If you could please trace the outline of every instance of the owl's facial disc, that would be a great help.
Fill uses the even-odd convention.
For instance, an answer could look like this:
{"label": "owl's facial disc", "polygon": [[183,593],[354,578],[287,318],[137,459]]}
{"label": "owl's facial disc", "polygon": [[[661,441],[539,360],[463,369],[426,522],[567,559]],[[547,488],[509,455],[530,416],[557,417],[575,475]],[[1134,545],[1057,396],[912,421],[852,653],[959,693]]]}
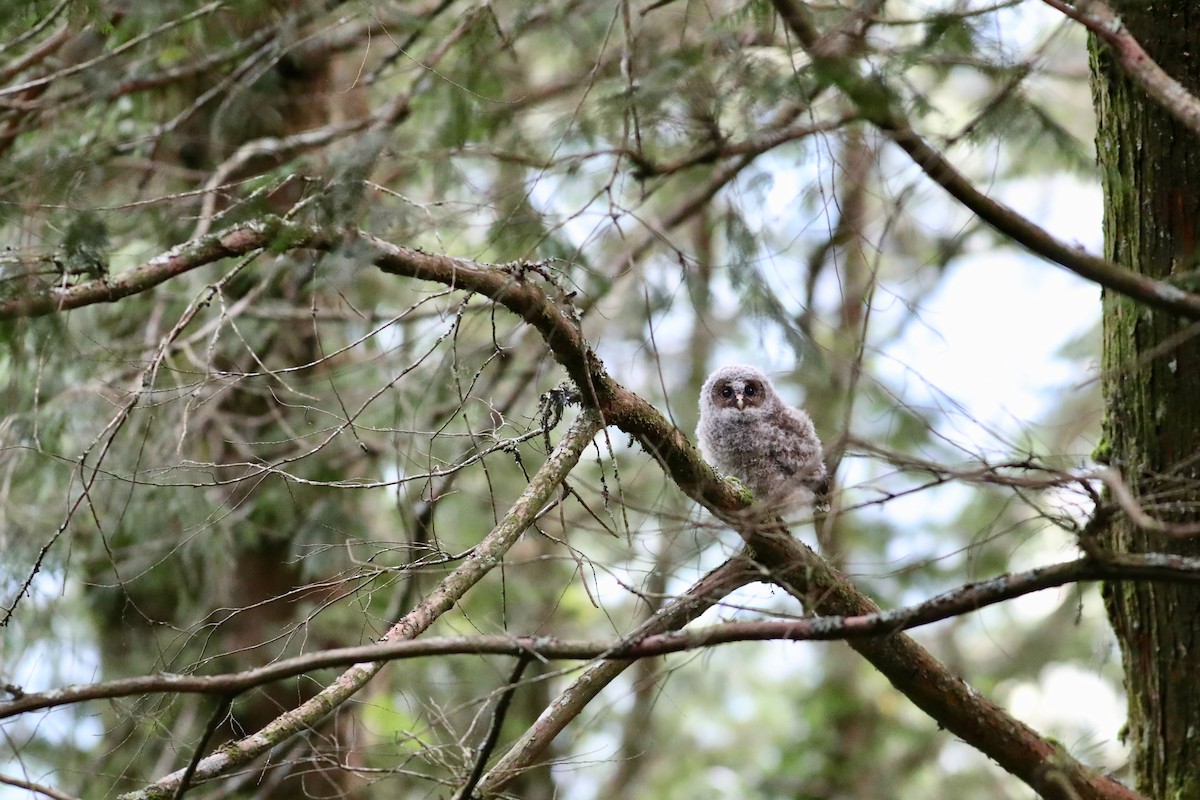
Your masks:
{"label": "owl's facial disc", "polygon": [[744,405],[758,406],[760,399],[760,389],[756,381],[751,380],[745,382],[742,387],[742,391],[738,393],[738,406],[739,410],[744,410]]}
{"label": "owl's facial disc", "polygon": [[726,405],[735,405],[739,411],[745,410],[746,406],[755,406],[759,404],[761,390],[755,381],[743,381],[739,380],[723,384],[717,392]]}

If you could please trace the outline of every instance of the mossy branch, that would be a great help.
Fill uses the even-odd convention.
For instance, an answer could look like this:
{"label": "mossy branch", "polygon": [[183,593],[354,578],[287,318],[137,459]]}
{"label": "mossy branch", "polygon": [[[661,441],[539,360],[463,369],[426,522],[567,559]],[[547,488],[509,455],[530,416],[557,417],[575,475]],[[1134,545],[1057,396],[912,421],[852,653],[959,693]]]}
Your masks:
{"label": "mossy branch", "polygon": [[[0,302],[0,318],[36,314],[118,299],[150,288],[178,274],[224,258],[280,246],[326,251],[349,250],[389,274],[435,282],[488,297],[535,327],[578,388],[587,411],[543,470],[501,524],[440,587],[389,632],[387,639],[415,637],[495,564],[577,459],[579,449],[604,424],[612,424],[635,438],[681,489],[740,532],[765,578],[776,582],[821,614],[851,616],[877,613],[878,607],[819,557],[780,527],[747,517],[744,499],[733,485],[718,478],[687,438],[648,403],[613,379],[584,338],[568,299],[551,295],[535,265],[487,265],[404,247],[355,230],[312,227],[274,220],[270,224],[246,225],[182,246],[127,273]],[[1137,798],[1128,788],[1075,762],[1065,761],[1048,741],[979,694],[905,634],[854,641],[852,645],[908,697],[935,720],[1049,798]],[[245,763],[325,715],[361,687],[381,667],[376,663],[352,668],[335,684],[257,733],[202,761],[196,778],[213,777]],[[579,705],[572,699],[554,724],[535,730],[501,761],[505,769],[485,776],[480,788],[497,791],[507,778],[536,758]],[[584,675],[590,688],[573,693],[585,700],[620,671],[604,662]],[[165,797],[178,773],[127,798]],[[1055,761],[1054,780],[1047,777],[1046,765]]]}

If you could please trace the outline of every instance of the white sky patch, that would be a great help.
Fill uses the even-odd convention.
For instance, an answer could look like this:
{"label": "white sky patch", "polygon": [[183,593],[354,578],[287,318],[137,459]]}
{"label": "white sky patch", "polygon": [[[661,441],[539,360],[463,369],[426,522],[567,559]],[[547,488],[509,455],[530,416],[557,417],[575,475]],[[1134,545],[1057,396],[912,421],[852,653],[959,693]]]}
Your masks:
{"label": "white sky patch", "polygon": [[[1043,417],[1063,385],[1078,376],[1073,367],[1055,356],[1064,344],[1094,328],[1100,318],[1099,291],[1092,283],[1013,251],[998,251],[963,257],[919,313],[920,322],[909,327],[902,338],[884,352],[895,360],[882,359],[877,366],[883,376],[908,389],[907,401],[944,406],[945,398],[937,397],[931,386],[962,404],[968,415],[983,423],[1011,429],[1015,422]],[[909,379],[903,374],[910,371],[929,383]]]}
{"label": "white sky patch", "polygon": [[1116,738],[1126,712],[1124,699],[1099,675],[1071,664],[1059,663],[1044,668],[1037,683],[1028,682],[1016,686],[1008,698],[1007,706],[1015,716],[1044,734],[1060,739],[1074,755],[1093,765],[1119,766],[1126,755],[1126,749]]}
{"label": "white sky patch", "polygon": [[[1016,249],[991,249],[961,256],[919,310],[918,318],[899,340],[886,349],[876,368],[881,375],[906,389],[906,400],[913,403],[926,402],[945,408],[947,399],[961,404],[963,413],[951,414],[953,429],[944,432],[956,439],[981,445],[993,438],[972,421],[1013,433],[1023,422],[1044,417],[1062,400],[1061,392],[1074,381],[1083,382],[1075,366],[1056,356],[1064,345],[1096,329],[1100,316],[1099,287],[1058,266]],[[1011,181],[996,190],[996,197],[1029,215],[1056,237],[1098,254],[1102,241],[1100,188],[1066,175],[1051,179]]]}

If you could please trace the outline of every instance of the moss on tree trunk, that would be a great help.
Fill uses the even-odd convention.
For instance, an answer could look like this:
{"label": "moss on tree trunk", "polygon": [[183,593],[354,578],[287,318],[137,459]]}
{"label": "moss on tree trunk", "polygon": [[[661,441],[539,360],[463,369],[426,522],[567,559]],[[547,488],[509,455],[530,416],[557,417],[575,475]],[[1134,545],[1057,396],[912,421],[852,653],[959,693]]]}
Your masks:
{"label": "moss on tree trunk", "polygon": [[[1200,489],[1200,341],[1186,322],[1107,292],[1103,298],[1104,334],[1105,451],[1148,511],[1166,520],[1196,520]],[[1093,42],[1093,89],[1098,121],[1097,150],[1105,188],[1105,255],[1115,262],[1159,279],[1189,281],[1196,269],[1197,228],[1200,218],[1200,142],[1125,77],[1103,46]],[[1200,798],[1200,588],[1193,584],[1111,583],[1104,589],[1108,613],[1121,647],[1129,702],[1128,734],[1137,789],[1151,798]],[[1129,0],[1115,5],[1123,21],[1157,62],[1195,94],[1200,87],[1200,6],[1189,0],[1150,3]],[[1121,518],[1106,535],[1104,545],[1121,552],[1166,551],[1200,556],[1200,540],[1172,538],[1141,531]]]}

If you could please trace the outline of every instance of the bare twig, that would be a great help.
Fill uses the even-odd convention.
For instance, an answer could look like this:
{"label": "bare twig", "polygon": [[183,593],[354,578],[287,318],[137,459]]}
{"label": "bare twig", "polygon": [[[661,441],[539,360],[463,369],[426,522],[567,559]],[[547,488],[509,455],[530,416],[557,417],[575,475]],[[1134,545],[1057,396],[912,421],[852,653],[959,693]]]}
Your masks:
{"label": "bare twig", "polygon": [[0,774],[0,784],[8,785],[22,789],[32,793],[40,794],[55,800],[80,800],[80,798],[70,795],[48,786],[6,775]]}
{"label": "bare twig", "polygon": [[502,726],[521,677],[533,658],[528,650],[517,655],[517,662],[493,710],[489,728],[483,741],[478,749],[471,773],[456,796],[456,800],[470,800],[477,785],[483,774],[486,764],[497,744]]}
{"label": "bare twig", "polygon": [[230,710],[234,698],[234,694],[225,694],[221,698],[211,715],[204,731],[193,750],[193,755],[186,768],[174,792],[173,800],[182,800],[190,785],[196,769],[209,742]]}
{"label": "bare twig", "polygon": [[1110,467],[1098,470],[1095,475],[1106,487],[1117,504],[1128,516],[1131,522],[1139,528],[1146,530],[1182,538],[1200,535],[1200,522],[1186,523],[1170,523],[1155,518],[1146,513],[1140,505],[1118,470]]}
{"label": "bare twig", "polygon": [[[413,639],[423,632],[498,564],[558,488],[602,425],[601,418],[594,410],[585,409],[568,430],[556,448],[497,526],[475,547],[470,555],[411,611],[390,628],[380,641]],[[359,691],[382,669],[386,662],[357,663],[308,701],[282,715],[254,734],[230,743],[201,761],[195,771],[197,780],[205,780],[225,773],[251,761],[297,733],[312,726]],[[170,797],[184,776],[182,770],[165,776],[146,787],[122,796],[126,800],[156,800]]]}
{"label": "bare twig", "polygon": [[[963,615],[1015,598],[1054,587],[1097,580],[1150,580],[1166,582],[1200,582],[1200,559],[1161,553],[1091,556],[971,583],[952,589],[913,606],[859,615],[723,623],[690,630],[658,633],[644,627],[621,639],[570,640],[544,636],[458,636],[394,641],[325,650],[278,661],[241,672],[209,676],[162,674],[65,687],[48,692],[26,693],[10,686],[15,699],[0,703],[0,718],[96,700],[138,696],[150,693],[236,695],[267,684],[320,669],[345,666],[368,661],[390,661],[451,655],[480,655],[535,656],[547,660],[605,660],[627,662],[732,643],[755,641],[831,641],[883,636]],[[708,577],[680,597],[702,597],[711,604],[720,598],[712,589],[719,579]],[[730,573],[745,583],[767,577],[761,570]],[[723,581],[731,566],[721,573]]]}

